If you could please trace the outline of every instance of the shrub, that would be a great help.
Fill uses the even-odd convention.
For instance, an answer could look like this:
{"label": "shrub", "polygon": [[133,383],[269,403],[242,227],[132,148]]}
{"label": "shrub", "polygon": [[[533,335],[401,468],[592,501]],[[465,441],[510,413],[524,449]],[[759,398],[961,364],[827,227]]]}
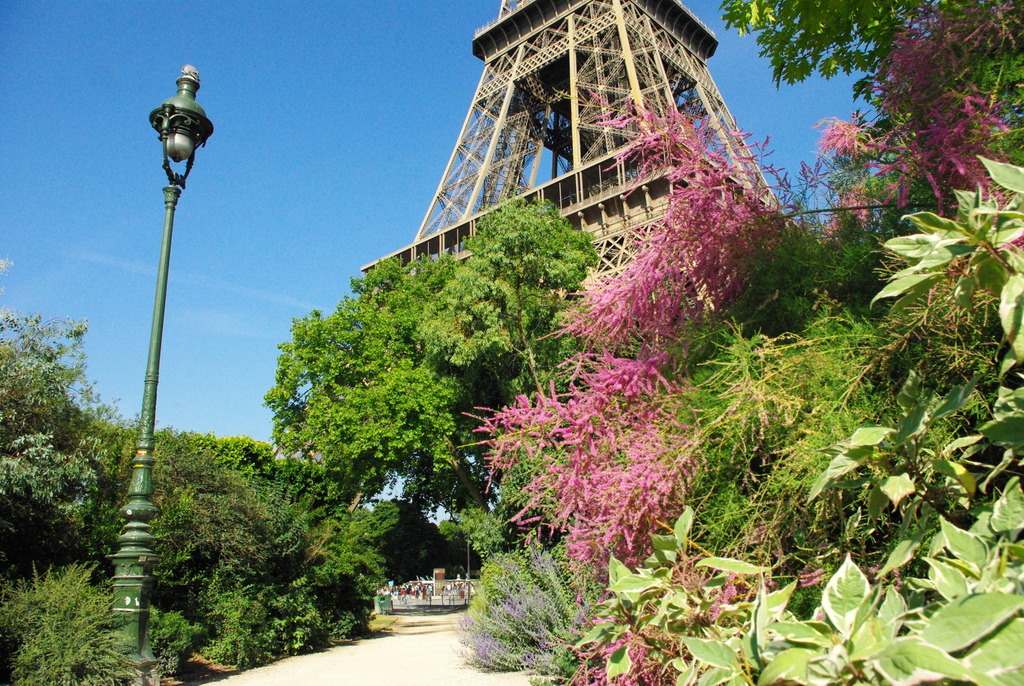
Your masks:
{"label": "shrub", "polygon": [[158,664],[158,672],[165,677],[177,674],[183,663],[187,661],[200,645],[205,635],[204,629],[199,625],[188,621],[181,613],[173,611],[163,612],[153,609],[151,613],[150,631],[151,645]]}
{"label": "shrub", "polygon": [[267,599],[263,594],[253,593],[253,589],[233,589],[222,592],[213,592],[209,600],[210,612],[207,622],[214,634],[214,638],[204,650],[204,655],[217,662],[242,668],[248,668],[267,661],[277,656],[273,626],[270,621]]}
{"label": "shrub", "polygon": [[14,686],[112,686],[123,683],[133,675],[135,668],[126,652],[121,649],[119,638],[114,629],[114,618],[111,609],[111,595],[107,589],[92,586],[89,581],[93,566],[74,564],[59,570],[50,570],[14,584],[3,590],[3,604],[0,608],[0,633],[11,638],[16,646],[12,661],[12,678]]}
{"label": "shrub", "polygon": [[502,671],[530,670],[545,675],[568,677],[575,671],[576,661],[572,646],[578,638],[588,603],[579,601],[589,594],[575,584],[564,563],[549,553],[536,549],[528,553],[495,555],[484,567],[481,591],[474,599],[467,617],[462,621],[460,641],[466,649],[466,657],[470,663],[487,670]]}

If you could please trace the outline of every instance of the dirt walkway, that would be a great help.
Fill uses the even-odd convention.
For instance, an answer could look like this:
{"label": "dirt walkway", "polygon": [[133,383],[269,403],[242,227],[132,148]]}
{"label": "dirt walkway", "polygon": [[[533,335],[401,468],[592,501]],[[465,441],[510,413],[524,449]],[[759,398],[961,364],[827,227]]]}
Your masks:
{"label": "dirt walkway", "polygon": [[318,653],[288,658],[267,666],[232,675],[223,676],[188,683],[183,686],[285,686],[308,684],[350,686],[528,686],[529,678],[525,674],[487,673],[465,666],[458,654],[460,648],[454,626],[465,608],[444,608],[435,606],[395,610],[396,621],[388,631],[378,633],[371,637],[348,643]]}

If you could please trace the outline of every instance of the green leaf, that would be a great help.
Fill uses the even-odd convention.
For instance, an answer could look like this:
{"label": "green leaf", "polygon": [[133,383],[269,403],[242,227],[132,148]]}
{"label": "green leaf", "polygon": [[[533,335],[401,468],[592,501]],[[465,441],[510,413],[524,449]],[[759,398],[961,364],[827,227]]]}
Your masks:
{"label": "green leaf", "polygon": [[946,460],[933,460],[932,465],[936,472],[955,479],[965,490],[970,497],[975,494],[977,486],[973,476],[963,465]]}
{"label": "green leaf", "polygon": [[821,626],[817,627],[807,622],[778,622],[771,625],[771,631],[776,633],[790,643],[815,645],[821,647],[830,647],[833,643],[833,634],[827,631],[823,632]]}
{"label": "green leaf", "polygon": [[615,593],[631,595],[635,595],[661,585],[662,583],[660,579],[638,574],[621,575],[614,583],[610,585],[609,590]]}
{"label": "green leaf", "polygon": [[609,680],[621,675],[626,674],[630,671],[632,664],[628,651],[627,646],[622,646],[612,653],[607,660],[606,669],[606,673]]}
{"label": "green leaf", "polygon": [[917,405],[921,395],[921,382],[920,377],[916,371],[911,371],[897,395],[897,403],[904,411],[908,411],[912,408]]}
{"label": "green leaf", "polygon": [[964,659],[966,663],[971,669],[988,674],[993,674],[1005,671],[1024,667],[1024,618],[1018,617],[1008,622],[977,645]]}
{"label": "green leaf", "polygon": [[871,519],[878,519],[882,514],[890,501],[888,496],[883,492],[877,483],[870,490],[868,496],[868,514]]}
{"label": "green leaf", "polygon": [[656,564],[669,564],[674,563],[677,559],[677,543],[675,537],[671,535],[652,534],[651,539],[654,549],[653,554],[648,558],[648,562],[652,562]]}
{"label": "green leaf", "polygon": [[1002,187],[1017,193],[1024,193],[1024,168],[991,160],[980,156],[979,158],[985,166],[993,180]]}
{"label": "green leaf", "polygon": [[923,540],[923,536],[919,531],[909,537],[902,540],[897,544],[888,557],[886,563],[879,572],[877,576],[881,577],[889,572],[906,564],[913,558],[914,552]]}
{"label": "green leaf", "polygon": [[929,416],[928,407],[927,403],[921,402],[910,409],[904,417],[902,417],[899,423],[899,429],[894,441],[897,446],[903,446],[911,439],[920,436],[927,428]]}
{"label": "green leaf", "polygon": [[945,677],[973,681],[971,672],[943,650],[916,637],[903,637],[891,642],[881,651],[873,662],[878,670],[886,679],[886,683],[896,686],[907,686],[927,681],[937,681]]}
{"label": "green leaf", "polygon": [[870,587],[866,578],[859,568],[853,563],[851,558],[848,554],[843,564],[826,585],[822,600],[822,607],[830,621],[842,635],[849,637],[858,610],[867,597],[870,591]]}
{"label": "green leaf", "polygon": [[796,588],[797,584],[795,581],[782,588],[768,594],[767,599],[767,608],[773,617],[781,616],[788,604]]}
{"label": "green leaf", "polygon": [[916,492],[916,487],[913,481],[908,474],[904,473],[896,476],[887,477],[880,486],[880,490],[887,496],[894,506],[899,505],[903,498]]}
{"label": "green leaf", "polygon": [[960,650],[976,642],[994,630],[1024,607],[1024,596],[996,593],[972,594],[956,599],[941,608],[931,617],[921,634],[923,639],[944,650],[951,652]]}
{"label": "green leaf", "polygon": [[624,564],[614,557],[611,557],[609,561],[608,573],[609,575],[609,583],[613,584],[621,577],[631,575],[632,573]]}
{"label": "green leaf", "polygon": [[706,567],[717,570],[746,575],[753,574],[760,574],[770,571],[771,567],[765,567],[756,565],[743,561],[729,558],[713,557],[703,559],[696,563],[695,567]]}
{"label": "green leaf", "polygon": [[[937,215],[931,212],[920,212],[913,214],[902,217],[909,221],[919,228],[932,233],[946,232],[963,233],[965,228],[956,221]],[[915,243],[924,243],[920,240],[916,241],[912,240],[920,238],[931,239],[933,243],[937,241],[936,237],[926,234],[913,234],[915,235],[891,239],[885,243],[885,247],[892,251],[907,257],[923,256],[923,246],[915,251],[914,247]]]}
{"label": "green leaf", "polygon": [[855,469],[859,466],[859,462],[851,459],[844,454],[840,454],[833,459],[824,472],[821,473],[814,483],[808,496],[808,501],[813,501],[823,490],[834,482],[840,477]]}
{"label": "green leaf", "polygon": [[895,297],[908,293],[917,296],[922,295],[943,278],[941,274],[924,273],[920,274],[914,274],[890,281],[871,301],[872,306],[879,300]]}
{"label": "green leaf", "polygon": [[988,557],[988,549],[983,540],[978,536],[959,528],[942,518],[940,524],[946,547],[951,553],[964,562],[977,572],[985,565]]}
{"label": "green leaf", "polygon": [[959,410],[964,405],[974,392],[975,385],[973,381],[972,382],[961,386],[954,387],[931,413],[931,420],[933,421],[950,415]]}
{"label": "green leaf", "polygon": [[990,442],[1017,451],[1024,449],[1024,416],[1013,416],[993,420],[981,425],[978,429]]}
{"label": "green leaf", "polygon": [[681,640],[694,658],[708,665],[729,670],[734,670],[736,663],[736,657],[732,648],[722,641],[702,639],[697,637],[683,636]]}
{"label": "green leaf", "polygon": [[1001,292],[999,311],[1001,321],[1005,337],[1012,347],[1018,360],[1024,358],[1024,327],[1021,322],[1024,317],[1024,275],[1018,274],[1012,274],[1008,279]]}
{"label": "green leaf", "polygon": [[934,584],[936,589],[946,600],[950,600],[967,595],[968,591],[967,580],[963,573],[955,567],[939,560],[928,558],[926,562],[930,565],[929,577]]}
{"label": "green leaf", "polygon": [[612,621],[605,621],[594,626],[576,643],[577,647],[581,647],[588,644],[595,643],[605,643],[609,638],[617,633],[615,629],[618,625]]}
{"label": "green leaf", "polygon": [[778,653],[762,672],[757,682],[757,686],[768,686],[779,682],[786,683],[807,683],[807,666],[809,661],[818,655],[818,651],[802,648],[792,648]]}
{"label": "green leaf", "polygon": [[728,682],[733,678],[735,671],[730,669],[713,668],[703,673],[698,682],[698,686],[716,686]]}
{"label": "green leaf", "polygon": [[1003,493],[994,506],[992,515],[988,523],[994,533],[1005,535],[1011,540],[1016,539],[1018,535],[1024,528],[1024,495],[1019,486],[1019,480],[1015,477],[1006,486]]}
{"label": "green leaf", "polygon": [[897,635],[902,625],[902,618],[907,609],[907,604],[901,595],[894,589],[890,588],[886,593],[883,601],[878,611],[878,619],[881,624],[884,637],[890,640]]}
{"label": "green leaf", "polygon": [[674,533],[679,549],[686,551],[688,544],[689,534],[692,527],[694,512],[692,508],[687,506],[676,521],[674,527]]}
{"label": "green leaf", "polygon": [[896,431],[892,428],[880,426],[864,426],[857,429],[849,441],[850,448],[856,448],[866,446],[877,446],[885,440]]}

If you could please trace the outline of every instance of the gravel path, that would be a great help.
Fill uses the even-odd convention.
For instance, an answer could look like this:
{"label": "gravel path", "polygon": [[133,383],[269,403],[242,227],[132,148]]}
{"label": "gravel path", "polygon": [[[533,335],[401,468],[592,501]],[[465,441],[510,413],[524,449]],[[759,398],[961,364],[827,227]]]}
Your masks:
{"label": "gravel path", "polygon": [[267,666],[232,675],[190,683],[184,686],[214,685],[219,686],[286,686],[306,684],[353,686],[529,686],[529,677],[523,673],[486,673],[464,665],[458,654],[459,646],[455,625],[462,613],[452,608],[435,608],[395,609],[396,621],[389,630],[318,653],[288,658]]}

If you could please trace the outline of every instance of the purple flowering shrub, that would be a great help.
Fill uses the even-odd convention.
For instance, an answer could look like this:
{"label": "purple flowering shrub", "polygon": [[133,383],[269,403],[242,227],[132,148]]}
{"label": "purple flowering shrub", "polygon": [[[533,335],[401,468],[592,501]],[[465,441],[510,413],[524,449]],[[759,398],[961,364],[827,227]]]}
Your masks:
{"label": "purple flowering shrub", "polygon": [[460,626],[460,639],[466,660],[479,668],[495,671],[524,671],[559,677],[570,677],[576,669],[576,659],[572,647],[579,639],[590,604],[587,598],[593,593],[581,587],[568,570],[564,562],[551,553],[536,548],[532,550],[494,556],[484,567],[481,591],[474,599]]}

